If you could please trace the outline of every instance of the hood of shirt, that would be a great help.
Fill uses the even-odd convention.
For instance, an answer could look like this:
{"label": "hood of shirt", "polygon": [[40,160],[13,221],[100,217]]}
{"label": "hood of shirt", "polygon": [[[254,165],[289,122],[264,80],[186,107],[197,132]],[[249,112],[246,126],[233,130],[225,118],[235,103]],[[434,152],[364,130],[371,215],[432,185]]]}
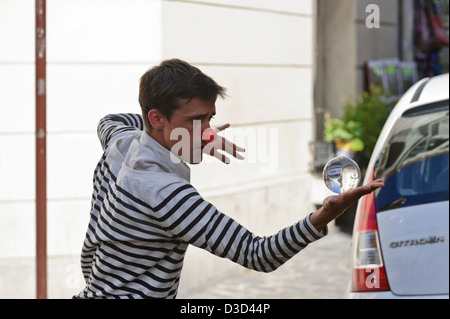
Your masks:
{"label": "hood of shirt", "polygon": [[142,131],[141,135],[135,135],[126,151],[125,155],[123,151],[124,146],[120,144],[129,144],[124,141],[119,140],[115,142],[115,146],[120,153],[124,155],[123,165],[125,165],[129,168],[138,171],[142,171],[149,172],[153,171],[170,173],[175,174],[179,177],[189,182],[190,180],[190,169],[188,165],[181,161],[181,159],[175,154],[161,145],[146,132]]}

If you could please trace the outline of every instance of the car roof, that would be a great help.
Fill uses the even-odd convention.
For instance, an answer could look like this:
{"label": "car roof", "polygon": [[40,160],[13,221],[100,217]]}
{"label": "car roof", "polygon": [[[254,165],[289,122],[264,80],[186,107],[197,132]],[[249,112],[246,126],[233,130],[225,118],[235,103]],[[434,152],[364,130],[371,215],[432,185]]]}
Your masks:
{"label": "car roof", "polygon": [[425,78],[419,81],[412,86],[401,98],[395,107],[395,113],[403,114],[407,110],[415,106],[427,104],[440,101],[449,100],[449,75],[448,73],[429,78]]}
{"label": "car roof", "polygon": [[449,99],[449,73],[441,75],[429,79],[425,84],[422,91],[418,97],[418,101],[421,104],[439,101],[445,100]]}
{"label": "car roof", "polygon": [[402,96],[391,112],[386,123],[393,122],[398,118],[406,111],[415,107],[431,103],[448,100],[449,98],[449,73],[429,78],[424,78],[416,83]]}
{"label": "car roof", "polygon": [[[402,96],[390,114],[379,136],[373,151],[373,154],[378,154],[380,151],[384,142],[397,119],[401,117],[404,112],[415,107],[441,101],[448,101],[449,97],[449,73],[429,78],[424,78],[416,83]],[[372,156],[370,161],[368,167],[373,167],[376,156]]]}

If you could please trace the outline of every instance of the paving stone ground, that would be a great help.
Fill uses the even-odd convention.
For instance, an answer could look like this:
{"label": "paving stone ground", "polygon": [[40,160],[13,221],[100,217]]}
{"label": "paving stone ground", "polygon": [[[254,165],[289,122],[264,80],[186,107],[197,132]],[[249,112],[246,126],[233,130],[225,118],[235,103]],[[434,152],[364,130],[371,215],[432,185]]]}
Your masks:
{"label": "paving stone ground", "polygon": [[310,245],[280,268],[273,272],[268,274],[245,270],[242,274],[231,277],[189,294],[189,298],[196,299],[338,299],[345,298],[345,293],[349,283],[351,272],[351,236],[335,228],[331,230],[328,236]]}

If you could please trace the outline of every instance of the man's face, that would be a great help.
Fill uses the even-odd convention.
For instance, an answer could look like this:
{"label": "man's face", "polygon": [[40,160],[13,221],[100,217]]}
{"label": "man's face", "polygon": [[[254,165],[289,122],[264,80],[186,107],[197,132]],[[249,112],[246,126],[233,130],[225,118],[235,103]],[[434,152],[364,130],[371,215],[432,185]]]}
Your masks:
{"label": "man's face", "polygon": [[194,98],[189,101],[183,99],[181,107],[174,111],[170,119],[165,119],[163,133],[164,146],[183,159],[183,161],[193,164],[201,163],[202,158],[202,151],[206,143],[201,138],[203,131],[210,127],[210,121],[215,114],[215,103],[210,101],[204,101],[197,98]]}

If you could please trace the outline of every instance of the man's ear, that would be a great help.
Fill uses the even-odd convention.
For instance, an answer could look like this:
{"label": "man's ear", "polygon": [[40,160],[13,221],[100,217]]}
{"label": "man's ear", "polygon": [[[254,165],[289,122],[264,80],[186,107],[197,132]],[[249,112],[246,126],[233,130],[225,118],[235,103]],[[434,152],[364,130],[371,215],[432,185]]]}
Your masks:
{"label": "man's ear", "polygon": [[159,111],[155,109],[151,109],[148,113],[148,118],[151,125],[153,129],[159,129],[163,127],[164,125],[164,117]]}

